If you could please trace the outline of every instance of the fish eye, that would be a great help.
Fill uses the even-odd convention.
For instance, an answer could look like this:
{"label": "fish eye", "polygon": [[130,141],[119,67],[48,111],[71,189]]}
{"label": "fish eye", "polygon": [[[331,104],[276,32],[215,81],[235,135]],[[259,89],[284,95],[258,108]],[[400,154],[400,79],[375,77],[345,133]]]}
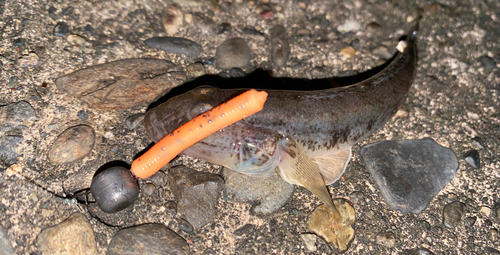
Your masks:
{"label": "fish eye", "polygon": [[210,110],[218,104],[212,100],[206,99],[202,99],[204,100],[200,100],[194,103],[189,110],[188,115],[188,116],[190,120],[195,118],[196,117],[209,110]]}

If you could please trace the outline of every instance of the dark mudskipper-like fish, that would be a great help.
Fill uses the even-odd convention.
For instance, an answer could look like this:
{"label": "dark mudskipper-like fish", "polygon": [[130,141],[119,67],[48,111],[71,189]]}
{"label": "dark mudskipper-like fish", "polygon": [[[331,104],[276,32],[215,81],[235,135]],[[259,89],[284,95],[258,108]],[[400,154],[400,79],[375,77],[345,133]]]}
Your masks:
{"label": "dark mudskipper-like fish", "polygon": [[[398,45],[398,51],[389,64],[377,74],[359,83],[345,87],[311,91],[268,90],[268,97],[263,110],[213,134],[183,152],[187,155],[221,165],[242,173],[259,177],[266,177],[277,173],[285,180],[290,183],[304,186],[319,198],[327,207],[336,212],[329,193],[325,186],[338,180],[344,172],[351,157],[351,147],[364,139],[383,126],[397,110],[398,106],[403,102],[414,78],[417,61],[417,51],[416,44],[418,25],[415,25]],[[243,89],[223,90],[211,87],[200,87],[173,98],[147,112],[144,122],[147,133],[154,141],[158,141],[170,132],[200,114],[244,91]]]}

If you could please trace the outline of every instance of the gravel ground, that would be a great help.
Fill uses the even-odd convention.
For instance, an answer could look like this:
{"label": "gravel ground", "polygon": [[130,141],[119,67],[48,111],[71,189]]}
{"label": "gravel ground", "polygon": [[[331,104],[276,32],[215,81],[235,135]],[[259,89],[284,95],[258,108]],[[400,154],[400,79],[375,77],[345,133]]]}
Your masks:
{"label": "gravel ground", "polygon": [[[123,110],[103,110],[90,108],[80,101],[56,88],[55,78],[94,65],[127,58],[156,58],[169,60],[190,76],[189,65],[196,62],[204,63],[206,73],[216,74],[222,71],[212,64],[218,46],[228,38],[242,37],[251,49],[250,64],[242,68],[247,74],[259,68],[272,70],[275,77],[290,77],[307,79],[350,75],[368,70],[384,62],[384,47],[393,53],[396,40],[413,24],[418,7],[424,10],[419,41],[419,66],[414,84],[402,109],[408,111],[408,117],[393,119],[381,130],[366,140],[364,144],[382,140],[431,138],[454,151],[461,160],[457,176],[431,203],[422,213],[404,215],[388,209],[359,158],[359,144],[353,148],[353,159],[342,179],[329,187],[333,196],[347,199],[353,203],[357,218],[355,239],[346,254],[409,254],[428,251],[438,254],[498,254],[500,243],[497,230],[499,226],[500,128],[499,103],[500,79],[500,3],[494,0],[478,0],[394,1],[372,0],[363,1],[277,0],[248,1],[244,0],[224,1],[217,7],[208,1],[177,0],[177,5],[188,21],[191,14],[200,13],[215,23],[203,21],[184,22],[174,35],[198,42],[204,50],[196,57],[168,53],[147,47],[143,42],[148,38],[166,35],[162,22],[162,11],[171,2],[143,1],[99,1],[65,0],[47,2],[35,0],[10,1],[0,0],[0,106],[24,100],[35,109],[37,120],[10,130],[4,130],[1,135],[21,137],[23,142],[5,146],[2,151],[14,146],[18,157],[0,162],[0,222],[17,254],[40,254],[36,241],[37,235],[44,229],[60,222],[81,210],[90,223],[96,239],[98,253],[104,254],[113,235],[122,227],[151,222],[164,224],[186,239],[193,254],[330,254],[334,252],[321,240],[317,239],[315,252],[308,251],[300,236],[307,231],[304,223],[319,201],[303,188],[296,188],[292,200],[269,217],[256,217],[249,214],[249,205],[218,200],[216,222],[189,233],[180,230],[175,215],[161,211],[162,202],[142,199],[140,203],[146,210],[115,216],[117,223],[112,226],[99,220],[87,211],[86,206],[72,203],[62,198],[89,187],[93,173],[107,162],[118,160],[129,162],[151,143],[142,124],[132,130],[124,124],[127,117],[147,111],[146,104]],[[66,128],[85,123],[94,129],[96,138],[93,150],[84,158],[72,164],[54,165],[48,159],[48,151],[55,140]],[[284,67],[272,67],[269,38],[271,29],[277,25],[283,25],[287,31],[291,50],[290,58]],[[449,228],[442,223],[444,205],[460,200],[466,207],[457,227]],[[217,172],[220,167],[182,156],[172,164],[184,164],[200,171]],[[460,157],[472,148],[478,149],[481,159],[481,167],[475,170]],[[361,25],[359,31],[343,32],[342,27],[349,20]],[[230,24],[229,31],[215,32],[210,29],[224,23]],[[5,170],[13,164],[20,166],[17,176]],[[357,52],[351,57],[340,52],[350,46]],[[255,227],[233,234],[236,230],[249,223]],[[166,187],[163,201],[172,200],[172,196]],[[473,141],[476,136],[482,140],[482,150]],[[68,25],[68,32],[64,33],[60,21]]]}

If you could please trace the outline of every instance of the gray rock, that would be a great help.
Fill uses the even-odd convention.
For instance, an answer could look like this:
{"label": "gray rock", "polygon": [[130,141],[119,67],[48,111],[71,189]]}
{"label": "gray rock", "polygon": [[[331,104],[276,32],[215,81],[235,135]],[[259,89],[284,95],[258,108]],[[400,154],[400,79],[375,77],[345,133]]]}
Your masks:
{"label": "gray rock", "polygon": [[222,189],[224,181],[221,176],[209,173],[199,172],[189,168],[180,166],[171,169],[168,175],[168,179],[172,191],[177,201],[177,209],[179,213],[183,215],[186,220],[195,228],[201,227],[209,223],[213,222],[216,213],[215,206],[218,200],[219,194]]}
{"label": "gray rock", "polygon": [[62,222],[54,226],[44,229],[37,237],[36,243],[43,254],[86,254],[90,255],[97,254],[97,248],[94,234],[90,225],[85,216],[79,213],[73,213],[71,216]]}
{"label": "gray rock", "polygon": [[5,162],[9,164],[13,164],[16,160],[17,156],[19,156],[17,152],[17,148],[22,144],[23,138],[19,136],[2,136],[4,137],[0,137],[0,159]]}
{"label": "gray rock", "polygon": [[430,202],[454,177],[458,168],[458,162],[455,154],[449,149],[441,146],[431,139],[424,139],[422,140],[384,141],[364,146],[361,150],[361,156],[372,177],[377,185],[383,197],[391,209],[400,211],[403,213],[418,213],[425,209]]}
{"label": "gray rock", "polygon": [[202,51],[202,47],[197,43],[191,40],[185,38],[173,37],[154,37],[146,40],[144,42],[149,48],[159,49],[169,53],[177,54],[181,54],[185,55],[189,57],[195,57],[199,55]]}
{"label": "gray rock", "polygon": [[473,149],[469,151],[465,153],[464,153],[463,157],[466,162],[474,168],[477,169],[481,168],[480,167],[480,156],[478,151],[474,149]]}
{"label": "gray rock", "polygon": [[63,22],[58,22],[54,28],[53,29],[53,34],[56,36],[60,37],[64,36],[68,33],[69,29],[69,27],[67,23]]}
{"label": "gray rock", "polygon": [[145,114],[143,113],[139,113],[132,115],[126,118],[125,123],[127,127],[131,130],[135,129],[144,119]]}
{"label": "gray rock", "polygon": [[34,122],[37,118],[36,113],[33,107],[27,102],[23,101],[18,101],[20,102],[10,104],[0,107],[0,131],[7,132],[17,128],[25,122]]}
{"label": "gray rock", "polygon": [[456,201],[446,205],[443,210],[443,224],[448,228],[455,228],[460,222],[465,210],[465,205],[458,201]]}
{"label": "gray rock", "polygon": [[273,28],[271,32],[271,57],[272,61],[276,66],[281,67],[285,66],[290,54],[290,46],[288,41],[288,37],[286,29],[283,26],[279,25]]}
{"label": "gray rock", "polygon": [[140,254],[149,255],[158,254],[181,255],[191,254],[189,246],[185,240],[173,231],[161,224],[145,224],[123,229],[117,232],[111,241],[108,247],[107,255],[128,254]]}
{"label": "gray rock", "polygon": [[49,160],[53,163],[57,165],[71,163],[83,158],[90,153],[94,145],[95,141],[95,134],[93,128],[87,125],[78,125],[70,128],[66,130],[56,139],[48,153]]}
{"label": "gray rock", "polygon": [[87,104],[90,108],[107,109],[124,109],[148,103],[186,81],[185,73],[177,71],[177,67],[169,61],[154,59],[125,59],[94,66],[84,69],[59,77],[56,81],[57,88],[62,91],[74,96]]}
{"label": "gray rock", "polygon": [[214,29],[216,25],[214,21],[211,19],[205,16],[201,13],[195,13],[193,16],[193,22],[202,32],[206,34],[210,32]]}
{"label": "gray rock", "polygon": [[13,255],[15,254],[15,250],[13,248],[8,236],[7,232],[1,224],[0,225],[0,255]]}
{"label": "gray rock", "polygon": [[192,225],[188,222],[182,219],[178,219],[179,229],[189,234],[190,232],[191,234],[194,230]]}
{"label": "gray rock", "polygon": [[216,67],[220,69],[228,69],[236,67],[242,68],[248,65],[250,60],[251,55],[251,51],[247,44],[243,39],[239,38],[233,38],[228,40],[227,40],[220,45],[217,49],[216,54]]}
{"label": "gray rock", "polygon": [[223,175],[225,180],[224,191],[224,198],[229,201],[252,204],[253,205],[251,212],[255,214],[260,214],[264,215],[272,213],[280,208],[289,200],[293,193],[294,189],[294,185],[287,183],[280,177],[276,175],[266,178],[257,178],[241,174],[235,171],[225,168],[223,170]]}

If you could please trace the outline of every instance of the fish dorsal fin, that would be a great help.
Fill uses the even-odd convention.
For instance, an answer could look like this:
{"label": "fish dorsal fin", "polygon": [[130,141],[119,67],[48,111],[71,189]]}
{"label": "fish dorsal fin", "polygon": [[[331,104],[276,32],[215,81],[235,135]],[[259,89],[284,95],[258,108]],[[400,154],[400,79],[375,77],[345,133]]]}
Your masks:
{"label": "fish dorsal fin", "polygon": [[332,153],[320,156],[314,157],[312,160],[319,166],[321,174],[326,185],[329,185],[337,181],[344,173],[351,158],[352,153],[351,152],[351,147],[349,147],[344,149],[335,151]]}
{"label": "fish dorsal fin", "polygon": [[278,167],[280,176],[287,182],[303,186],[310,191],[323,202],[339,221],[341,220],[341,216],[335,207],[329,192],[321,175],[319,166],[313,161],[296,141],[290,137],[286,136],[280,140],[280,147],[281,161]]}

